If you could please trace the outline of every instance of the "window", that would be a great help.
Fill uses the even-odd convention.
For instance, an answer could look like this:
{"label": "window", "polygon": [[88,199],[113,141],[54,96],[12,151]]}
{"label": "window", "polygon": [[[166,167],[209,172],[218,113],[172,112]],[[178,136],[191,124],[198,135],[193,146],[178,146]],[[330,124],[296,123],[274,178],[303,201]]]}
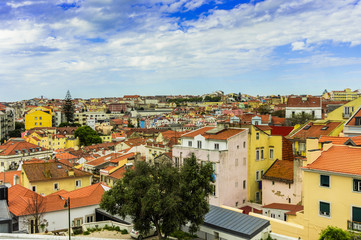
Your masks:
{"label": "window", "polygon": [[32,186],[32,191],[35,192],[36,192],[36,186]]}
{"label": "window", "polygon": [[264,158],[264,149],[261,149],[261,160],[265,159]]}
{"label": "window", "polygon": [[188,146],[191,147],[192,147],[192,141],[188,141]]}
{"label": "window", "polygon": [[357,192],[361,192],[361,180],[357,179],[353,179],[353,191]]}
{"label": "window", "polygon": [[295,111],[292,111],[292,117],[296,116],[295,115]]}
{"label": "window", "polygon": [[243,165],[246,166],[246,157],[244,157],[243,160]]}
{"label": "window", "polygon": [[244,140],[243,144],[243,148],[246,148],[246,142]]}
{"label": "window", "polygon": [[257,148],[256,153],[256,160],[259,160],[259,150]]}
{"label": "window", "polygon": [[305,143],[299,143],[299,150],[300,152],[304,152],[305,150]]}
{"label": "window", "polygon": [[59,186],[58,183],[54,183],[54,190],[59,190]]}
{"label": "window", "polygon": [[355,117],[355,125],[360,126],[361,124],[361,117]]}
{"label": "window", "polygon": [[354,221],[360,223],[361,221],[361,208],[357,207],[352,207],[352,221]]}
{"label": "window", "polygon": [[243,183],[243,189],[246,189],[246,180],[244,180]]}
{"label": "window", "polygon": [[259,179],[259,171],[256,171],[256,181],[260,180]]}
{"label": "window", "polygon": [[237,149],[239,149],[239,145],[237,145]]}
{"label": "window", "polygon": [[217,150],[219,150],[219,144],[217,143],[214,144],[214,149]]}
{"label": "window", "polygon": [[258,192],[256,192],[256,202],[259,202],[260,198],[260,193]]}
{"label": "window", "polygon": [[272,147],[269,151],[269,158],[272,159],[274,158],[274,150]]}
{"label": "window", "polygon": [[33,118],[36,120],[37,120],[37,117]]}
{"label": "window", "polygon": [[326,175],[320,175],[320,186],[325,187],[330,187],[330,176]]}
{"label": "window", "polygon": [[[179,165],[179,157],[175,157],[175,167],[177,167],[178,169]],[[202,163],[203,163],[203,162],[202,161]]]}
{"label": "window", "polygon": [[42,117],[39,117],[39,120],[42,120]]}
{"label": "window", "polygon": [[236,158],[235,161],[235,166],[238,166],[238,158]]}
{"label": "window", "polygon": [[202,148],[202,142],[201,141],[197,141],[197,148]]}
{"label": "window", "polygon": [[216,196],[216,187],[213,183],[212,186],[212,196]]}
{"label": "window", "polygon": [[319,213],[321,216],[325,216],[330,217],[330,203],[320,201],[319,204]]}
{"label": "window", "polygon": [[264,172],[264,170],[261,170],[260,173],[260,180],[263,176]]}
{"label": "window", "polygon": [[75,218],[73,221],[73,226],[78,227],[82,225],[83,223],[83,218]]}
{"label": "window", "polygon": [[75,183],[76,188],[77,187],[81,187],[81,180],[76,180]]}
{"label": "window", "polygon": [[259,132],[257,132],[256,135],[256,140],[259,140]]}
{"label": "window", "polygon": [[94,215],[90,215],[86,216],[86,223],[93,222],[94,220]]}
{"label": "window", "polygon": [[35,127],[37,124],[37,122],[35,122]]}

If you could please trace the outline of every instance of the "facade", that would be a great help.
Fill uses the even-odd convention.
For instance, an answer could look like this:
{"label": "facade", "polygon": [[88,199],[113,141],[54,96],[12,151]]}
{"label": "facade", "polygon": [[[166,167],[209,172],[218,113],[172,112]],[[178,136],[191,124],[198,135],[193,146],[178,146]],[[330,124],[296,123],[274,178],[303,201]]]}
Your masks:
{"label": "facade", "polygon": [[303,166],[303,162],[302,158],[297,158],[293,160],[276,160],[272,165],[265,173],[262,179],[262,204],[265,205],[276,203],[285,204],[295,204],[302,205],[302,174],[301,167]]}
{"label": "facade", "polygon": [[15,114],[13,109],[0,104],[0,140],[5,138],[8,135],[9,131],[13,131],[15,128]]}
{"label": "facade", "polygon": [[325,120],[344,121],[347,121],[354,113],[354,111],[358,109],[361,105],[361,97],[359,97],[337,108],[331,112],[327,113],[327,115],[325,118]]}
{"label": "facade", "polygon": [[271,128],[267,126],[258,126],[250,125],[245,127],[249,128],[248,141],[248,166],[247,197],[248,201],[252,201],[260,203],[262,200],[262,176],[273,163],[277,159],[282,159],[282,145],[283,137],[281,136],[271,135]]}
{"label": "facade", "polygon": [[6,170],[17,169],[21,163],[34,158],[43,159],[49,159],[53,151],[27,142],[22,139],[11,139],[5,144],[0,146],[0,166],[5,168]]}
{"label": "facade", "polygon": [[248,129],[233,128],[220,127],[204,127],[182,135],[180,145],[174,145],[172,153],[173,161],[174,165],[178,167],[183,165],[184,159],[194,154],[197,159],[201,162],[212,162],[214,173],[213,181],[214,193],[209,199],[209,203],[216,206],[225,205],[235,207],[247,201],[247,170],[248,156],[247,152],[248,148]]}
{"label": "facade", "polygon": [[320,138],[320,136],[339,136],[343,129],[343,121],[318,120],[316,121],[311,121],[296,129],[289,134],[286,138],[292,142],[293,146],[293,154],[296,156],[301,156],[305,157],[307,152],[306,141],[309,138]]}
{"label": "facade", "polygon": [[323,151],[317,149],[308,153],[307,164],[303,169],[304,173],[303,189],[304,193],[304,214],[298,216],[304,220],[305,234],[305,239],[314,239],[318,238],[320,231],[328,226],[335,226],[346,230],[361,231],[361,203],[360,199],[361,187],[361,148],[351,146],[341,145],[323,144]]}
{"label": "facade", "polygon": [[262,208],[262,214],[266,216],[274,218],[280,220],[287,221],[287,216],[290,215],[296,215],[296,213],[303,210],[303,206],[299,205],[292,204],[276,203],[271,203],[273,204],[264,205]]}
{"label": "facade", "polygon": [[49,107],[38,107],[28,111],[25,115],[25,129],[28,130],[38,127],[52,127],[52,109]]}
{"label": "facade", "polygon": [[22,165],[21,182],[22,186],[33,191],[38,193],[44,196],[61,190],[71,191],[74,190],[91,185],[92,181],[92,174],[87,172],[82,171],[61,163],[59,162],[43,162],[39,163],[27,163]]}
{"label": "facade", "polygon": [[288,98],[288,100],[286,110],[286,118],[288,119],[300,113],[305,113],[310,114],[316,119],[322,119],[322,101],[320,97],[304,97],[292,96]]}
{"label": "facade", "polygon": [[335,101],[351,101],[355,99],[360,97],[361,96],[360,92],[356,91],[351,91],[351,89],[349,88],[347,88],[342,91],[332,91],[329,93],[330,97],[330,100]]}
{"label": "facade", "polygon": [[49,231],[49,232],[68,228],[68,208],[64,207],[66,200],[70,198],[71,219],[70,219],[72,227],[79,227],[81,224],[95,221],[95,209],[99,207],[102,195],[106,191],[110,188],[102,184],[95,184],[87,187],[80,188],[73,191],[60,191],[47,196],[43,196],[20,185],[16,185],[9,188],[9,209],[18,223],[15,227],[14,231],[24,231],[30,233],[34,233],[35,230],[34,225],[33,214],[30,210],[29,205],[37,198],[39,203],[39,209],[43,210],[41,221],[45,226],[39,228],[40,232]]}
{"label": "facade", "polygon": [[359,107],[348,121],[345,123],[343,131],[345,137],[350,137],[357,136],[361,135],[361,107]]}

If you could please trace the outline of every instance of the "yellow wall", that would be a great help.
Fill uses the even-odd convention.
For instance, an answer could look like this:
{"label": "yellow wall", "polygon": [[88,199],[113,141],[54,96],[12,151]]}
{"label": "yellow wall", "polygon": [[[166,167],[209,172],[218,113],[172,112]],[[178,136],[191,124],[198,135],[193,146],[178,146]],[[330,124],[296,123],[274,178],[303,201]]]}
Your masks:
{"label": "yellow wall", "polygon": [[100,136],[100,138],[101,138],[103,143],[106,142],[112,142],[112,136],[111,135],[107,135],[105,136]]}
{"label": "yellow wall", "polygon": [[361,97],[360,97],[343,105],[331,112],[326,115],[328,116],[324,119],[327,120],[331,120],[344,121],[348,120],[348,117],[344,118],[343,116],[344,110],[345,105],[347,107],[354,107],[354,111],[355,111],[360,107],[361,103]]}
{"label": "yellow wall", "polygon": [[52,115],[42,111],[37,110],[39,111],[34,111],[25,115],[25,129],[28,130],[29,130],[35,127],[52,127]]}
{"label": "yellow wall", "polygon": [[31,190],[32,190],[32,186],[36,186],[36,192],[40,194],[47,195],[59,191],[54,189],[54,183],[58,183],[58,187],[60,191],[61,190],[63,189],[67,191],[71,191],[76,189],[80,187],[76,187],[75,184],[76,180],[81,180],[81,187],[82,187],[85,187],[91,185],[91,176],[77,177],[72,177],[61,179],[49,179],[48,181],[44,181],[32,182],[30,183],[24,171],[22,171],[22,174],[21,185]]}
{"label": "yellow wall", "polygon": [[[258,189],[258,183],[256,180],[256,171],[260,171],[263,170],[263,174],[271,166],[276,159],[282,159],[282,136],[271,136],[266,134],[262,131],[258,130],[253,126],[250,126],[250,131],[248,137],[249,144],[248,161],[248,191],[247,196],[249,201],[256,201],[256,192],[260,192],[260,202],[262,198],[261,193],[261,189]],[[256,151],[257,149],[261,150],[263,147],[264,153],[264,159],[256,161]],[[269,159],[269,153],[272,146],[274,150],[274,155],[273,159]],[[259,140],[256,139],[256,135],[257,131],[259,134]],[[261,181],[261,177],[259,173],[259,178]]]}
{"label": "yellow wall", "polygon": [[[313,172],[304,172],[303,184],[304,198],[304,218],[306,239],[317,239],[321,230],[325,229],[329,225],[336,226],[345,230],[347,229],[347,220],[352,220],[352,206],[361,207],[360,192],[353,192],[353,178],[344,176],[330,175],[330,188],[320,186],[320,174]],[[319,216],[319,201],[330,202],[330,217]]]}
{"label": "yellow wall", "polygon": [[74,148],[75,150],[79,149],[80,141],[79,143],[79,138],[74,138],[76,139],[67,139],[66,141],[65,148]]}

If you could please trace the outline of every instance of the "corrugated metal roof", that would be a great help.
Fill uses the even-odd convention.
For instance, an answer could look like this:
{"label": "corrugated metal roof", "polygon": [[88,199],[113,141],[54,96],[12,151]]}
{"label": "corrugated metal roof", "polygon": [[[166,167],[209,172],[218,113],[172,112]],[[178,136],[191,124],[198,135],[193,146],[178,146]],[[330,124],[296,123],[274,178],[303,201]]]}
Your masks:
{"label": "corrugated metal roof", "polygon": [[227,233],[245,238],[250,239],[256,235],[270,225],[269,221],[251,216],[226,209],[211,205],[210,210],[205,216],[204,225]]}

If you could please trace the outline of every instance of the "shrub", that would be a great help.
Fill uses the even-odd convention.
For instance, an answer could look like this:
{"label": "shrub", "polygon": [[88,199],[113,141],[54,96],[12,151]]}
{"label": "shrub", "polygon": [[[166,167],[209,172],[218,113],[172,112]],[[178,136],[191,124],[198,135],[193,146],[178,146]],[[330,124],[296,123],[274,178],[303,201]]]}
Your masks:
{"label": "shrub", "polygon": [[89,231],[85,231],[84,233],[83,231],[83,235],[89,235],[91,233]]}
{"label": "shrub", "polygon": [[127,229],[123,229],[122,231],[121,229],[121,234],[128,234],[128,233]]}

